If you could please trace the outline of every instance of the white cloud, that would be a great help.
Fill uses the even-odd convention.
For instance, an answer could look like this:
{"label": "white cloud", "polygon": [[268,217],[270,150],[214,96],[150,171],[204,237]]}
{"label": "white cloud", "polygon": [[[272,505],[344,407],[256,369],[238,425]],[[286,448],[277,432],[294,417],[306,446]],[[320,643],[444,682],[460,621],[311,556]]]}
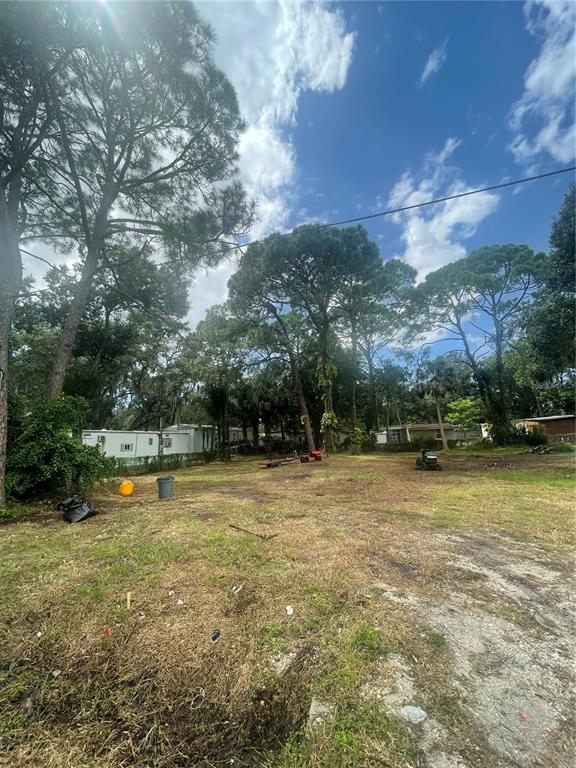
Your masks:
{"label": "white cloud", "polygon": [[66,253],[56,250],[51,244],[41,241],[32,241],[25,244],[26,252],[22,251],[22,257],[24,273],[25,277],[32,277],[35,282],[35,289],[41,289],[45,286],[44,281],[45,276],[51,266],[72,266],[78,259],[78,252],[74,248],[71,253]]}
{"label": "white cloud", "polygon": [[193,328],[204,318],[208,309],[216,304],[220,304],[226,301],[228,293],[227,288],[228,280],[237,268],[237,261],[226,261],[214,269],[204,269],[196,274],[190,293],[193,298],[190,309],[186,319]]}
{"label": "white cloud", "polygon": [[[485,192],[394,215],[392,219],[403,227],[402,237],[405,247],[403,258],[418,271],[418,280],[424,279],[430,272],[465,256],[467,251],[462,242],[473,236],[482,220],[495,211],[500,198],[495,194]],[[389,207],[401,207],[427,201],[434,198],[458,194],[472,189],[462,179],[459,169],[448,162],[461,142],[454,138],[449,138],[439,152],[426,155],[421,173],[415,175],[412,171],[406,171],[394,186],[388,198]]]}
{"label": "white cloud", "polygon": [[[276,3],[253,0],[249,2],[199,2],[198,10],[214,28],[217,38],[215,60],[235,86],[241,112],[248,126],[240,142],[240,175],[249,192],[257,201],[257,220],[250,234],[252,240],[286,227],[297,180],[297,160],[290,137],[290,130],[296,121],[299,98],[304,91],[331,92],[342,88],[345,84],[353,52],[355,35],[347,30],[343,13],[320,3],[307,3],[282,0]],[[197,316],[196,304],[206,305],[206,294],[214,297],[214,303],[225,300],[226,288],[222,272],[217,269],[200,278],[191,292],[192,316]]]}
{"label": "white cloud", "polygon": [[563,2],[556,0],[530,0],[524,7],[527,29],[534,36],[542,39],[542,45],[538,55],[530,64],[524,76],[524,91],[520,99],[513,105],[509,118],[509,124],[515,135],[509,147],[518,163],[523,164],[533,163],[542,153],[550,155],[555,161],[563,163],[571,161],[576,154],[576,128],[574,107],[576,83],[576,5],[570,0]]}
{"label": "white cloud", "polygon": [[449,333],[445,329],[439,328],[434,328],[434,329],[424,332],[414,339],[402,339],[403,345],[404,346],[411,350],[415,350],[424,346],[430,346],[449,337]]}
{"label": "white cloud", "polygon": [[437,73],[441,68],[446,58],[446,50],[448,39],[446,39],[442,44],[442,45],[433,50],[426,62],[420,78],[420,88],[426,83],[428,79]]}
{"label": "white cloud", "polygon": [[351,61],[355,35],[347,31],[342,12],[324,7],[322,3],[305,3],[280,0],[280,2],[235,2],[199,3],[199,10],[214,28],[217,38],[215,54],[216,61],[235,87],[241,111],[248,125],[240,144],[240,170],[243,181],[258,203],[258,220],[250,237],[259,237],[285,225],[290,211],[290,188],[296,180],[296,159],[289,135],[290,128],[295,124],[299,98],[304,91],[332,92],[344,86]]}

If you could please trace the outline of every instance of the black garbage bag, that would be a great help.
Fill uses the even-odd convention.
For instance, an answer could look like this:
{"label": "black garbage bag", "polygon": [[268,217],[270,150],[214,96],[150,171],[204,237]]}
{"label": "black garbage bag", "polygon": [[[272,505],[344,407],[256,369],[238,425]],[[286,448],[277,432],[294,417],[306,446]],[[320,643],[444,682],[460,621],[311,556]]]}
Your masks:
{"label": "black garbage bag", "polygon": [[63,520],[69,523],[75,523],[80,522],[96,514],[96,513],[89,501],[77,494],[61,501],[57,505],[57,510],[63,511]]}

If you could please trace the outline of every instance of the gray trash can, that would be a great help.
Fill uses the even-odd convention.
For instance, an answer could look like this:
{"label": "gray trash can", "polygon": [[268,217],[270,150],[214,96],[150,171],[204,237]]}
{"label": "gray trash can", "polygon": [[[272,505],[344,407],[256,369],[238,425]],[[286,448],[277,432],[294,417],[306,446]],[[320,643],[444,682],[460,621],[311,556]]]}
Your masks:
{"label": "gray trash can", "polygon": [[174,476],[164,476],[162,477],[158,477],[156,480],[158,487],[158,497],[161,499],[169,498],[173,496],[174,480]]}

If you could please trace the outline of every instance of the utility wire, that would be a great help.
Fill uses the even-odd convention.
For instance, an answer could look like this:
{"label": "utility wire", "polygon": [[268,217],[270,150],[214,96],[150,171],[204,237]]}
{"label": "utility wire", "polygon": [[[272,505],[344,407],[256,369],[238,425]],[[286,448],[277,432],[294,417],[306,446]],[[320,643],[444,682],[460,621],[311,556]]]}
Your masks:
{"label": "utility wire", "polygon": [[[322,229],[374,219],[436,204],[470,196],[481,193],[491,191],[571,172],[576,170],[576,166],[569,167],[514,180],[455,194],[392,209],[385,210],[362,216],[326,223],[319,223],[310,225],[311,229]],[[268,238],[264,238],[247,243],[236,245],[225,252],[239,250],[264,242]],[[296,233],[293,231],[279,234],[279,237],[289,237]]]}

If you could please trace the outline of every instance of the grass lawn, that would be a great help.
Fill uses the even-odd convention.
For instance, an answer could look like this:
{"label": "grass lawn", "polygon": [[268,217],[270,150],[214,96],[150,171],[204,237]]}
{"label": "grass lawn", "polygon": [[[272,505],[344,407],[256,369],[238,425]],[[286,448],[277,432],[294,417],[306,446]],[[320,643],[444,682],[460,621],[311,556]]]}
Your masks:
{"label": "grass lawn", "polygon": [[[175,497],[159,502],[153,476],[135,478],[135,495],[122,499],[111,489],[93,496],[98,515],[79,525],[66,525],[49,505],[19,511],[20,518],[0,524],[0,765],[79,768],[213,766],[280,768],[387,768],[568,765],[573,742],[556,691],[569,672],[570,650],[562,604],[570,575],[574,534],[573,457],[486,453],[476,457],[451,451],[441,472],[415,472],[413,454],[338,456],[320,463],[261,470],[253,459],[176,471]],[[538,702],[518,681],[518,702],[499,682],[515,679],[503,660],[507,639],[533,671],[539,653],[561,654],[558,669],[542,669]],[[398,713],[406,703],[423,708],[429,715],[424,726],[409,725]],[[305,727],[312,699],[327,707],[321,723]],[[494,640],[481,648],[473,643],[475,633]],[[488,711],[491,701],[500,713],[492,726]],[[234,530],[230,523],[270,538]],[[498,722],[507,729],[498,741]]]}

